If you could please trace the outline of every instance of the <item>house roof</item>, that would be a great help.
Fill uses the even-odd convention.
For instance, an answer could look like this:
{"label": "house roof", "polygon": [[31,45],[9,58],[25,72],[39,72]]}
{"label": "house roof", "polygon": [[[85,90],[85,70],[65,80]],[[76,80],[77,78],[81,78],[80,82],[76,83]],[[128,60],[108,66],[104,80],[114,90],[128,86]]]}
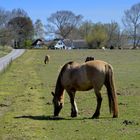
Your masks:
{"label": "house roof", "polygon": [[73,41],[69,39],[64,39],[63,41],[66,46],[68,47],[72,47],[73,45]]}
{"label": "house roof", "polygon": [[76,40],[64,39],[63,41],[66,46],[68,47],[81,48],[88,48],[88,45],[85,40]]}
{"label": "house roof", "polygon": [[85,40],[73,40],[73,46],[76,48],[84,48],[82,49],[87,48],[88,48],[88,45]]}
{"label": "house roof", "polygon": [[43,44],[44,41],[41,39],[36,39],[32,44],[32,46],[35,46],[39,44],[37,43],[42,44]]}

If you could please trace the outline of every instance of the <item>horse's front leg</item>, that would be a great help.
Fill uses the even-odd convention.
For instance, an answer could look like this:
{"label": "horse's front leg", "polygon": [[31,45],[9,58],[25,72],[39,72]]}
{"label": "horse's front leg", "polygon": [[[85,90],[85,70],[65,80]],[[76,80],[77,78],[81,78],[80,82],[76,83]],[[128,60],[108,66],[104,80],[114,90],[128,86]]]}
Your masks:
{"label": "horse's front leg", "polygon": [[70,98],[71,106],[71,117],[77,117],[78,111],[78,109],[76,103],[74,99],[75,99],[75,91],[70,92],[69,90],[68,93]]}

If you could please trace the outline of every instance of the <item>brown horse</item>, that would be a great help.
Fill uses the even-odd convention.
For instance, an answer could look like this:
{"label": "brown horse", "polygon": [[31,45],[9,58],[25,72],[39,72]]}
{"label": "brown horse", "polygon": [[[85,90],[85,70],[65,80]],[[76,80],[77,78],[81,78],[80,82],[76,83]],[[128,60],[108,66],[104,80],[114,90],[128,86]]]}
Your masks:
{"label": "brown horse", "polygon": [[47,61],[48,64],[50,60],[50,56],[48,55],[46,55],[44,61],[45,65]]}
{"label": "brown horse", "polygon": [[111,65],[103,61],[97,60],[92,60],[94,61],[89,61],[82,64],[79,64],[75,62],[69,62],[65,64],[62,68],[60,72],[57,80],[55,89],[55,93],[52,92],[53,96],[54,112],[54,116],[58,116],[61,109],[62,109],[64,102],[64,90],[66,90],[69,95],[71,104],[71,117],[76,117],[78,113],[77,105],[76,104],[75,99],[75,95],[76,91],[87,91],[93,88],[95,92],[97,100],[97,104],[95,113],[93,114],[92,118],[99,118],[101,105],[102,99],[100,91],[104,84],[107,90],[107,96],[108,94],[110,113],[113,111],[113,116],[114,118],[118,117],[118,110],[117,95],[115,91],[114,78],[113,73],[113,69]]}

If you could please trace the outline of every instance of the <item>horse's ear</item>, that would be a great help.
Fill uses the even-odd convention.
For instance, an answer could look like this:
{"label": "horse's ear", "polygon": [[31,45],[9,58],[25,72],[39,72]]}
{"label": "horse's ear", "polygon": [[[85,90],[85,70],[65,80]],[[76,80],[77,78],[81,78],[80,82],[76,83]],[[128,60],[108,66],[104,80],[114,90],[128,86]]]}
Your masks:
{"label": "horse's ear", "polygon": [[50,93],[54,96],[55,95],[54,92],[52,92]]}

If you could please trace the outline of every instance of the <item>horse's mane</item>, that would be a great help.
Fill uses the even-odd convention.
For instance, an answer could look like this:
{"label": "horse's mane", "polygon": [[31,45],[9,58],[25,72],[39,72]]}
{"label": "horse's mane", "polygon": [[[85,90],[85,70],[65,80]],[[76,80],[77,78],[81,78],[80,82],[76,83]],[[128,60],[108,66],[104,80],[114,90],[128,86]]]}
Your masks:
{"label": "horse's mane", "polygon": [[59,74],[58,78],[62,76],[62,75],[65,71],[68,65],[70,65],[74,62],[72,61],[70,61],[65,64],[64,65],[61,70]]}
{"label": "horse's mane", "polygon": [[67,67],[67,66],[72,64],[74,62],[72,61],[69,62],[65,64],[64,65],[61,70],[58,76],[56,84],[55,93],[62,93],[63,89],[61,82],[61,78]]}

